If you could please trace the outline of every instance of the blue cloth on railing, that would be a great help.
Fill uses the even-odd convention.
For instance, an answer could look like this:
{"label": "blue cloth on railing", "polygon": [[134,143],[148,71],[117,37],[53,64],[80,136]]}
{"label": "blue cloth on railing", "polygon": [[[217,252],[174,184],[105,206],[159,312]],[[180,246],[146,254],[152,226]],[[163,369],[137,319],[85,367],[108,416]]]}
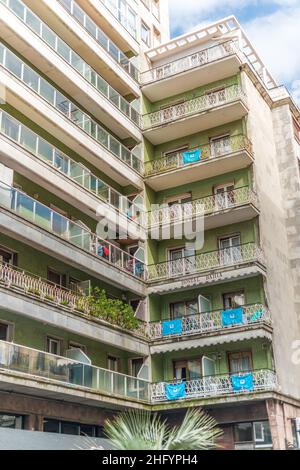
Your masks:
{"label": "blue cloth on railing", "polygon": [[196,162],[201,160],[201,150],[199,147],[198,149],[190,151],[183,152],[183,164],[188,164]]}
{"label": "blue cloth on railing", "polygon": [[144,271],[144,267],[143,263],[139,262],[136,261],[135,266],[135,274],[136,276],[140,276],[142,275]]}
{"label": "blue cloth on railing", "polygon": [[262,311],[259,311],[259,310],[255,312],[250,316],[250,322],[252,322],[259,321],[262,317]]}
{"label": "blue cloth on railing", "polygon": [[231,381],[234,393],[235,392],[239,392],[245,390],[249,391],[253,391],[254,387],[253,378],[253,374],[251,373],[246,373],[248,374],[236,375],[232,375],[231,377]]}
{"label": "blue cloth on railing", "polygon": [[176,335],[182,334],[182,319],[175,319],[177,320],[166,321],[162,322],[162,336],[166,336],[175,334]]}
{"label": "blue cloth on railing", "polygon": [[180,382],[182,383],[174,384],[165,384],[165,393],[167,400],[176,400],[187,397],[186,396],[186,389],[185,382]]}
{"label": "blue cloth on railing", "polygon": [[243,323],[243,310],[241,307],[239,308],[228,310],[223,310],[221,315],[222,317],[222,326],[225,327]]}

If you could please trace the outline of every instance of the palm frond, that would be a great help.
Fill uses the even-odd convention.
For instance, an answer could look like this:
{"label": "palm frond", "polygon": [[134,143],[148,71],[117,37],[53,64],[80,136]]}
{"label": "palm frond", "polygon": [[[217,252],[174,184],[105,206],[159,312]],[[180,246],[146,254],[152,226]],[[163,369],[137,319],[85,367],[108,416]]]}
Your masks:
{"label": "palm frond", "polygon": [[162,449],[165,437],[168,432],[165,422],[162,422],[158,416],[143,410],[134,410],[136,411],[126,412],[118,416],[113,421],[107,421],[105,425],[105,433],[110,440],[113,446],[120,450],[158,450]]}
{"label": "palm frond", "polygon": [[181,425],[172,429],[169,435],[167,442],[165,443],[164,450],[206,450],[215,447],[215,438],[222,436],[222,432],[217,426],[216,421],[202,410],[192,409],[187,412]]}

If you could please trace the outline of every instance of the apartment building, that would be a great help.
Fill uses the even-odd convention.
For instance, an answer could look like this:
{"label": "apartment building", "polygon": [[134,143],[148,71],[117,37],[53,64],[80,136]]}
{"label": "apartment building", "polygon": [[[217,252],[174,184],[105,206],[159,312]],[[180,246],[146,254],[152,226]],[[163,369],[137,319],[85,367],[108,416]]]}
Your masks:
{"label": "apartment building", "polygon": [[[1,427],[102,438],[104,421],[121,410],[142,408],[163,414],[171,423],[180,421],[189,407],[202,407],[215,417],[224,432],[219,444],[227,449],[258,448],[281,449],[300,446],[299,301],[299,194],[300,112],[285,88],[277,85],[234,17],[226,18],[208,27],[170,40],[166,0],[0,0],[0,75],[1,93],[0,118],[0,421]],[[198,242],[179,230],[187,221]]]}

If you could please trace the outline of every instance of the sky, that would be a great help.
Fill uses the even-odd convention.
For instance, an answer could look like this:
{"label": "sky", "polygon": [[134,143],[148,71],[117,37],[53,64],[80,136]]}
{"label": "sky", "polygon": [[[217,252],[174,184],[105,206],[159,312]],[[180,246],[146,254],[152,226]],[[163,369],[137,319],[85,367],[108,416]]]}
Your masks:
{"label": "sky", "polygon": [[278,83],[286,85],[292,93],[296,102],[300,105],[300,0],[165,0],[169,2],[171,35],[173,37],[206,25],[229,15],[235,15],[245,31],[254,47],[270,72]]}

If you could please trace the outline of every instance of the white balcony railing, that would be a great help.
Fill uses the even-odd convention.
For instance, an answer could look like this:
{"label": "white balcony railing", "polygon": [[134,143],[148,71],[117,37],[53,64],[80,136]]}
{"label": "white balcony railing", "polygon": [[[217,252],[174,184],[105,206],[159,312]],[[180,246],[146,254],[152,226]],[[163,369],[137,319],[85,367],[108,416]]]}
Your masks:
{"label": "white balcony railing", "polygon": [[[253,154],[251,141],[246,136],[242,135],[237,135],[235,136],[229,136],[215,140],[214,140],[207,144],[198,146],[197,149],[200,149],[201,156],[201,160],[194,163],[186,164],[184,161],[184,151],[170,153],[164,157],[152,160],[145,163],[145,176],[148,177],[185,167],[205,163],[205,162],[229,155],[236,152],[246,151],[250,154]],[[188,150],[196,150],[196,148]]]}
{"label": "white balcony railing", "polygon": [[139,127],[140,121],[140,115],[132,105],[114,89],[86,62],[64,41],[51,29],[20,0],[0,0],[13,13],[22,21],[50,47],[61,57],[101,94],[115,106],[135,124]]}
{"label": "white balcony railing", "polygon": [[258,205],[258,201],[257,196],[250,187],[243,187],[227,191],[195,200],[193,201],[181,204],[175,204],[171,206],[165,205],[148,213],[148,224],[149,228],[154,226],[182,222],[198,216],[204,216],[217,213],[248,204]]}
{"label": "white balcony railing", "polygon": [[242,89],[239,85],[232,85],[216,92],[212,92],[184,102],[164,108],[154,112],[147,114],[142,117],[142,126],[144,130],[147,130],[156,127],[203,112],[211,109],[232,103],[239,100],[246,102],[246,96]]}
{"label": "white balcony railing", "polygon": [[149,382],[141,379],[82,363],[68,358],[47,353],[42,351],[11,343],[0,341],[0,370],[24,374],[27,376],[44,378],[48,381],[61,384],[72,388],[73,394],[77,387],[87,388],[109,396],[114,396],[129,399],[149,401]]}
{"label": "white balcony railing", "polygon": [[235,54],[239,53],[238,42],[230,40],[199,51],[179,59],[146,71],[141,74],[141,84],[144,85],[160,80],[171,77],[183,72],[200,67]]}
{"label": "white balcony railing", "polygon": [[135,65],[132,62],[118,47],[115,43],[111,41],[108,37],[98,26],[85,12],[78,4],[75,0],[58,0],[64,7],[94,38],[98,43],[135,81],[139,82],[139,71]]}
{"label": "white balcony railing", "polygon": [[193,274],[209,271],[215,269],[225,269],[246,263],[257,262],[264,263],[263,253],[260,247],[255,242],[245,244],[236,246],[230,248],[220,249],[215,251],[203,253],[181,258],[174,260],[148,266],[148,281],[157,281],[176,278],[180,276],[186,276]]}
{"label": "white balcony railing", "polygon": [[140,173],[143,171],[143,161],[138,157],[113,136],[110,134],[89,115],[64,95],[34,70],[30,67],[0,41],[0,65],[6,70],[20,80],[40,97],[53,107],[66,118],[85,132],[101,146],[102,146],[133,169]]}
{"label": "white balcony railing", "polygon": [[89,169],[72,159],[45,140],[4,111],[0,110],[0,134],[6,137],[27,151],[28,151],[72,180],[100,199],[99,200],[108,204],[130,219],[138,224],[144,225],[144,213],[142,209],[127,198],[108,185],[102,180],[91,173]]}
{"label": "white balcony railing", "polygon": [[163,321],[149,323],[147,327],[148,335],[151,340],[157,340],[178,337],[187,337],[202,334],[206,334],[211,332],[232,330],[234,328],[246,327],[256,325],[266,324],[270,326],[272,324],[270,311],[267,307],[261,304],[254,304],[250,305],[242,306],[242,323],[229,326],[224,326],[222,320],[222,310],[218,310],[214,311],[185,316],[181,318],[182,324],[182,332],[178,334],[163,336]]}
{"label": "white balcony railing", "polygon": [[[225,395],[235,395],[253,393],[263,391],[274,391],[277,387],[277,379],[274,371],[265,369],[253,371],[253,391],[246,390],[238,392],[234,391],[232,384],[232,380],[230,374],[222,375],[209,376],[185,382],[185,396],[183,400],[189,399],[208,398],[214,398]],[[159,383],[151,384],[151,399],[153,403],[158,402],[163,402],[167,400],[166,395],[166,382]]]}
{"label": "white balcony railing", "polygon": [[144,279],[146,275],[146,269],[145,264],[113,244],[99,237],[84,226],[67,218],[19,190],[0,182],[0,205],[22,217],[32,223],[89,253],[123,271],[139,279]]}

